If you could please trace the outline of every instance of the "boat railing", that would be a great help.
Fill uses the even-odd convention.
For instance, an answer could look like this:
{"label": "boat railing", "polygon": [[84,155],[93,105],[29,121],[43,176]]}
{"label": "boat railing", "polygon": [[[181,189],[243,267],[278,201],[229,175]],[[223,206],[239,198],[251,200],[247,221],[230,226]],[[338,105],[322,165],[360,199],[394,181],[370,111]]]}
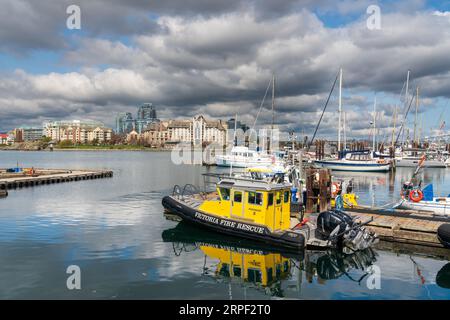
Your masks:
{"label": "boat railing", "polygon": [[199,195],[203,200],[206,200],[206,196],[204,192],[202,192],[195,186],[191,184],[187,184],[181,189],[180,185],[175,185],[172,192],[172,196],[183,199],[186,197],[191,197],[195,195]]}

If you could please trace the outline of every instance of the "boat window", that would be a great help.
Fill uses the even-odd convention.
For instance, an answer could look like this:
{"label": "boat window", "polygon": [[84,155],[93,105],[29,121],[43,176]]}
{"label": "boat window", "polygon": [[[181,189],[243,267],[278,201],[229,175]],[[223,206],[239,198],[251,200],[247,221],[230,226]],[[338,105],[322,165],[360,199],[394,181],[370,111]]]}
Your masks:
{"label": "boat window", "polygon": [[263,204],[263,197],[262,193],[256,193],[256,204],[261,205]]}
{"label": "boat window", "polygon": [[233,266],[233,275],[237,277],[241,277],[241,268],[238,266]]}
{"label": "boat window", "polygon": [[266,268],[267,276],[267,282],[270,283],[273,281],[273,269],[271,268]]}
{"label": "boat window", "polygon": [[277,192],[277,196],[276,203],[277,205],[281,203],[281,192]]}
{"label": "boat window", "polygon": [[249,192],[248,195],[248,203],[250,204],[261,205],[263,204],[263,200],[262,193],[258,192]]}
{"label": "boat window", "polygon": [[219,273],[221,275],[226,277],[230,277],[230,271],[229,264],[225,263],[221,266]]}
{"label": "boat window", "polygon": [[230,189],[224,188],[223,188],[218,189],[220,190],[221,198],[224,200],[230,200]]}
{"label": "boat window", "polygon": [[276,278],[279,279],[281,278],[281,266],[280,264],[276,264]]}
{"label": "boat window", "polygon": [[274,195],[273,193],[269,193],[268,196],[268,206],[272,206],[273,204],[273,199]]}
{"label": "boat window", "polygon": [[284,203],[285,203],[289,202],[290,194],[290,192],[289,191],[285,191],[284,194]]}
{"label": "boat window", "polygon": [[235,191],[234,194],[234,202],[241,203],[242,201],[242,192],[238,191]]}
{"label": "boat window", "polygon": [[262,275],[260,270],[256,269],[250,269],[249,267],[248,272],[248,281],[251,282],[256,283],[260,283],[262,280]]}
{"label": "boat window", "polygon": [[287,272],[289,271],[289,265],[288,261],[285,261],[283,267],[284,265],[284,270],[282,271]]}

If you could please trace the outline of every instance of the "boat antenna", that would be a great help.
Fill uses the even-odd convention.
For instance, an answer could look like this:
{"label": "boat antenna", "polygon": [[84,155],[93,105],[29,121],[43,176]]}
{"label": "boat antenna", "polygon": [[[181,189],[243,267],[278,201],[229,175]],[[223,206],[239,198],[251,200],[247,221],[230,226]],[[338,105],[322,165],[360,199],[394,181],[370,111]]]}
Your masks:
{"label": "boat antenna", "polygon": [[[233,146],[236,142],[236,138],[237,124],[237,112],[235,116],[234,130],[233,141]],[[232,175],[233,161],[230,161],[230,178]]]}
{"label": "boat antenna", "polygon": [[324,107],[321,115],[319,120],[317,124],[313,135],[312,138],[309,143],[307,148],[307,152],[309,151],[312,144],[314,140],[319,127],[328,104],[332,93],[335,87],[337,81],[339,77],[340,71],[339,72],[336,76],[330,91]]}

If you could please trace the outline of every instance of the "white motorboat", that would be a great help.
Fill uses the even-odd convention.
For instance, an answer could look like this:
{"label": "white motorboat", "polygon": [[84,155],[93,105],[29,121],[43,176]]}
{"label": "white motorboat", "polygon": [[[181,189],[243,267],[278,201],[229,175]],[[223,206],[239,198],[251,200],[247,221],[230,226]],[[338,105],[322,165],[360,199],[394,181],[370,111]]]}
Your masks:
{"label": "white motorboat", "polygon": [[356,151],[352,152],[347,152],[344,158],[340,159],[319,160],[314,162],[325,168],[328,168],[332,170],[339,171],[367,172],[385,172],[389,171],[391,167],[391,163],[384,159],[375,159],[370,151]]}
{"label": "white motorboat", "polygon": [[[421,159],[421,157],[405,156],[407,157],[396,157],[395,159],[396,167],[417,167],[418,164]],[[445,168],[446,166],[445,162],[439,160],[427,159],[424,162],[423,166],[427,168]]]}
{"label": "white motorboat", "polygon": [[425,154],[426,156],[423,161],[422,167],[427,168],[445,168],[446,166],[445,162],[439,158],[435,158],[435,156],[428,151],[424,149],[404,149],[404,150],[396,152],[395,162],[397,167],[417,167],[422,158]]}
{"label": "white motorboat", "polygon": [[446,197],[438,197],[434,196],[433,191],[433,185],[429,184],[422,189],[416,188],[409,189],[406,184],[403,188],[403,192],[402,201],[395,207],[406,209],[414,210],[427,211],[433,214],[437,215],[441,215],[450,216],[450,194]]}
{"label": "white motorboat", "polygon": [[255,150],[251,150],[247,147],[241,146],[234,146],[229,154],[221,155],[216,156],[216,166],[242,168],[264,166],[269,166],[273,164],[276,164],[278,160],[276,156],[274,155],[263,154]]}

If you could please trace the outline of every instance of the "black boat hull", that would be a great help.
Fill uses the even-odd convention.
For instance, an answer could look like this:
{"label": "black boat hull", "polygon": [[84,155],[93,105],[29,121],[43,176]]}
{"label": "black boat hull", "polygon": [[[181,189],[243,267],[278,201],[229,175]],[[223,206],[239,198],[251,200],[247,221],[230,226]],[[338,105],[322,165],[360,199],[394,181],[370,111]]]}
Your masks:
{"label": "black boat hull", "polygon": [[180,217],[185,221],[207,229],[226,234],[259,241],[273,245],[289,248],[304,249],[306,241],[304,234],[295,232],[287,231],[280,233],[272,233],[267,227],[231,219],[221,218],[217,216],[200,211],[188,206],[174,198],[170,196],[165,196],[162,201],[163,206],[167,211]]}

